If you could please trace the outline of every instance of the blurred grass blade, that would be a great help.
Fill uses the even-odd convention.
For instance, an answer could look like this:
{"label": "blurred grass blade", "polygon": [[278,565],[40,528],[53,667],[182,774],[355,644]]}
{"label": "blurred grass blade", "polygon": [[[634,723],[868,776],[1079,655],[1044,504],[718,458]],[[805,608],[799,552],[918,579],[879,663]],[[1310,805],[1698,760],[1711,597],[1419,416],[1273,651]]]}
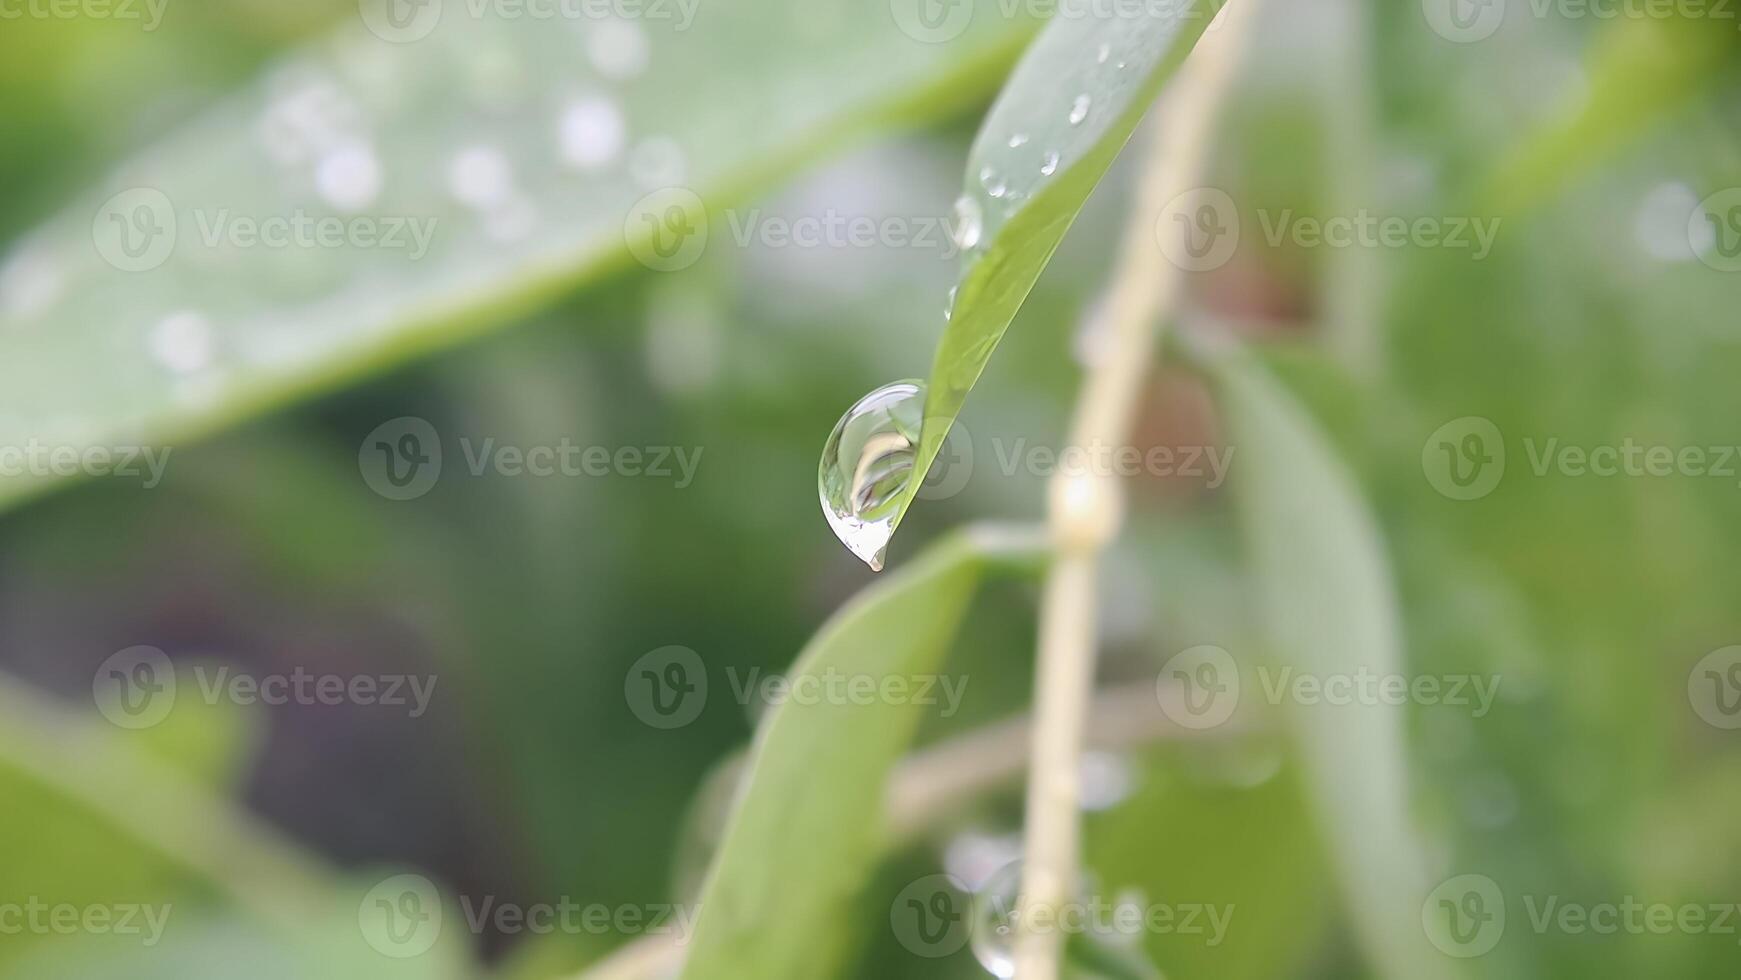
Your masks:
{"label": "blurred grass blade", "polygon": [[[1240,506],[1261,596],[1271,657],[1304,676],[1404,675],[1395,592],[1379,532],[1345,468],[1306,411],[1247,353],[1218,353],[1210,359],[1233,444],[1239,447],[1242,470],[1238,475]],[[1324,830],[1364,947],[1379,976],[1423,980],[1451,976],[1443,956],[1429,946],[1421,928],[1421,907],[1431,888],[1425,850],[1411,820],[1402,707],[1375,704],[1297,706],[1290,720]]]}
{"label": "blurred grass blade", "polygon": [[[728,243],[719,209],[860,132],[938,118],[982,97],[1032,30],[1032,18],[995,0],[957,4],[941,26],[920,18],[909,3],[726,2],[658,7],[671,17],[547,19],[505,16],[489,5],[419,4],[409,21],[385,17],[388,0],[368,0],[328,42],[275,67],[262,82],[117,169],[95,190],[19,243],[0,263],[0,445],[67,451],[185,440],[498,325],[591,277],[634,263],[669,271],[695,263],[709,244],[707,214],[715,214],[713,248]],[[0,502],[40,488],[52,475],[35,472],[0,482]]]}
{"label": "blurred grass blade", "polygon": [[[845,939],[843,927],[878,858],[886,830],[881,819],[886,777],[906,751],[922,716],[919,707],[903,703],[840,704],[791,700],[772,710],[758,731],[750,772],[703,891],[700,916],[682,976],[683,980],[807,980],[828,975]],[[822,683],[830,676],[886,678],[936,674],[983,573],[995,565],[1039,563],[1044,536],[972,528],[946,540],[845,607],[812,640],[789,675],[795,686],[807,677]]]}
{"label": "blurred grass blade", "polygon": [[957,207],[955,235],[964,252],[963,269],[931,372],[918,460],[895,524],[911,504],[966,399],[1008,327],[1086,201],[1157,96],[1211,22],[1223,0],[1180,0],[1167,4],[1087,5],[1052,20],[1022,59],[981,128],[969,158],[966,190]]}

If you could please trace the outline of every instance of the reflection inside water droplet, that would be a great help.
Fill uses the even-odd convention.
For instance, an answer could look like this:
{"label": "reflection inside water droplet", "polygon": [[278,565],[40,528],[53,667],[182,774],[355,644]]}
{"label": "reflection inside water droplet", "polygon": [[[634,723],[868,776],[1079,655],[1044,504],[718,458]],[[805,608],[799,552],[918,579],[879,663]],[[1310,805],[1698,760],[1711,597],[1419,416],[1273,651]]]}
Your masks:
{"label": "reflection inside water droplet", "polygon": [[925,387],[922,382],[911,380],[892,383],[872,391],[845,413],[826,442],[819,467],[819,495],[825,517],[841,542],[874,571],[881,571],[887,543],[893,532],[898,506],[911,475],[923,418]]}

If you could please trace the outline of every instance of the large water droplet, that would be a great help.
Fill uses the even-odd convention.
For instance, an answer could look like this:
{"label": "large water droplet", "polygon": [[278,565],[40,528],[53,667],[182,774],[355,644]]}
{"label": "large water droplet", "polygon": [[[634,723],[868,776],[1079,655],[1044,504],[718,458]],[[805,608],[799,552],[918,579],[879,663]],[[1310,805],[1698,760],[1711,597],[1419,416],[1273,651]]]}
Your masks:
{"label": "large water droplet", "polygon": [[1051,176],[1056,172],[1059,162],[1059,155],[1054,152],[1049,152],[1044,156],[1040,170],[1040,173],[1045,176]]}
{"label": "large water droplet", "polygon": [[954,210],[955,225],[953,231],[957,246],[965,251],[971,251],[979,245],[983,230],[983,215],[978,201],[969,195],[963,195],[955,201]]}
{"label": "large water droplet", "polygon": [[825,443],[819,469],[819,496],[825,516],[838,538],[874,571],[881,571],[887,543],[892,535],[898,507],[910,479],[923,419],[926,385],[916,380],[891,383],[869,393],[846,412]]}
{"label": "large water droplet", "polygon": [[1089,112],[1091,100],[1087,94],[1076,96],[1069,113],[1068,120],[1071,125],[1078,125],[1085,120]]}

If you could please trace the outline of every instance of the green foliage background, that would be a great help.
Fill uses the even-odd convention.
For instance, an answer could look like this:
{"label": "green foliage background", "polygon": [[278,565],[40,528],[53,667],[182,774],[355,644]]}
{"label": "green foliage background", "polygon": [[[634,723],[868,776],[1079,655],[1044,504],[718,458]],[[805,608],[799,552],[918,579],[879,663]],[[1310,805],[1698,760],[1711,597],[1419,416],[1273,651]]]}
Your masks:
{"label": "green foliage background", "polygon": [[[117,337],[167,297],[98,290],[44,323],[0,321],[0,432],[18,440],[50,417],[167,441],[176,449],[165,485],[148,492],[118,481],[0,487],[0,664],[8,672],[0,716],[0,901],[173,902],[175,927],[155,950],[100,936],[0,935],[0,977],[330,977],[555,977],[592,963],[617,937],[448,934],[423,958],[383,959],[357,933],[360,896],[388,874],[416,870],[453,895],[614,904],[686,900],[689,805],[711,772],[750,739],[754,720],[726,697],[677,732],[642,725],[623,698],[624,674],[647,650],[684,644],[714,669],[785,671],[819,627],[872,578],[829,535],[815,507],[816,453],[841,410],[873,385],[925,373],[956,267],[935,250],[739,246],[722,219],[701,262],[676,274],[633,266],[612,214],[594,229],[559,224],[551,235],[610,251],[532,283],[479,246],[491,287],[447,321],[288,380],[242,377],[226,400],[189,411],[158,391]],[[1740,641],[1737,479],[1536,476],[1524,443],[1737,445],[1740,275],[1658,256],[1653,191],[1684,185],[1698,199],[1739,184],[1734,21],[1511,15],[1491,40],[1456,45],[1428,30],[1418,3],[1276,4],[1233,101],[1212,181],[1241,203],[1243,244],[1232,264],[1191,278],[1190,328],[1240,334],[1349,469],[1374,517],[1410,672],[1500,674],[1501,698],[1490,716],[1414,707],[1404,733],[1409,801],[1441,867],[1568,903],[1741,901],[1741,744],[1689,708],[1687,674],[1706,653]],[[785,214],[947,215],[982,112],[1035,24],[983,18],[957,45],[920,47],[893,34],[882,5],[801,5],[845,18],[867,54],[830,60],[780,0],[730,2],[736,34],[692,33],[682,51],[709,53],[630,117],[653,130],[705,103],[711,71],[802,91],[777,147],[747,124],[692,162],[713,178],[707,204]],[[1090,865],[1107,887],[1140,886],[1153,900],[1234,904],[1229,942],[1153,936],[1148,952],[1171,977],[1375,977],[1328,844],[1364,827],[1326,827],[1302,755],[1277,727],[1220,744],[1168,743],[1133,756],[1133,795],[1087,821]],[[65,208],[80,236],[118,162],[167,137],[201,175],[200,140],[243,140],[236,130],[185,130],[283,58],[357,26],[351,3],[177,3],[151,35],[119,22],[23,20],[0,23],[0,239],[23,242]],[[961,414],[977,457],[962,493],[915,506],[890,557],[895,570],[950,526],[1043,514],[1043,478],[1000,473],[993,445],[1060,445],[1081,367],[1068,356],[1112,266],[1134,165],[1127,153],[1079,217]],[[1179,650],[1209,642],[1256,661],[1275,655],[1232,488],[1173,478],[1139,482],[1103,598],[1107,678],[1148,680]],[[168,722],[140,733],[107,726],[90,701],[96,665],[137,643],[164,648],[179,664],[440,676],[429,715],[179,702]],[[1472,977],[1730,977],[1739,958],[1734,936],[1536,934],[1516,906],[1495,952],[1447,967]],[[923,744],[1020,712],[1030,699],[1033,588],[1020,577],[989,582],[964,615],[946,669],[972,679],[961,714],[923,720]],[[846,976],[983,976],[970,954],[918,961],[887,930],[889,896],[937,867],[951,839],[1018,829],[1017,796],[997,793],[887,857],[844,931]],[[454,439],[704,448],[697,481],[467,478]],[[1257,212],[1500,218],[1492,256],[1433,249],[1343,250],[1269,246]],[[409,414],[447,434],[454,474],[412,503],[383,500],[358,477],[358,448],[379,423]],[[1507,478],[1480,501],[1447,500],[1423,475],[1422,448],[1439,426],[1466,415],[1490,418],[1507,437]],[[1155,375],[1137,431],[1146,446],[1227,440],[1228,423],[1195,368],[1167,365]],[[264,265],[223,299],[252,317],[311,309]],[[808,794],[856,776],[817,760]],[[403,152],[442,159],[412,128]],[[570,70],[552,45],[539,79]]]}

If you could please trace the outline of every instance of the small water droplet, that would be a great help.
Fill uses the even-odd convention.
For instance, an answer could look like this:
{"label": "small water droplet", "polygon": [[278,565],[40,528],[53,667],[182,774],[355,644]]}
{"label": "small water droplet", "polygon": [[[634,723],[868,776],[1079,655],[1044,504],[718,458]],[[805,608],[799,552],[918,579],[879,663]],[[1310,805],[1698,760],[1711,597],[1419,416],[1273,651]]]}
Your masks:
{"label": "small water droplet", "polygon": [[1059,155],[1055,152],[1048,152],[1043,158],[1040,169],[1040,173],[1045,176],[1051,176],[1056,172],[1059,162]]}
{"label": "small water droplet", "polygon": [[925,398],[925,384],[914,379],[881,386],[854,404],[840,419],[824,446],[819,469],[819,495],[824,514],[838,538],[874,571],[881,571],[886,546],[893,533],[897,508],[909,481],[920,436]]}
{"label": "small water droplet", "polygon": [[1098,48],[1097,57],[1097,63],[1104,64],[1109,60],[1111,51],[1111,46],[1109,42],[1102,42]]}
{"label": "small water droplet", "polygon": [[594,69],[607,78],[621,80],[633,78],[645,71],[649,58],[649,44],[645,33],[638,24],[625,20],[604,20],[597,23],[587,38],[587,55]]}
{"label": "small water droplet", "polygon": [[955,201],[953,234],[958,247],[964,251],[971,251],[979,245],[983,231],[983,218],[979,202],[969,195],[963,195]]}
{"label": "small water droplet", "polygon": [[514,191],[512,166],[504,153],[495,147],[479,145],[464,149],[453,158],[448,169],[448,182],[450,193],[463,204],[481,210],[497,206],[511,197]]}
{"label": "small water droplet", "polygon": [[614,101],[605,96],[587,96],[570,103],[563,112],[559,125],[559,136],[563,158],[571,165],[584,170],[596,169],[610,163],[622,152],[626,136],[626,126],[622,113]]}
{"label": "small water droplet", "polygon": [[1007,183],[991,167],[985,167],[980,174],[980,180],[989,197],[996,199],[1003,198],[1007,190]]}
{"label": "small water droplet", "polygon": [[382,186],[382,175],[379,161],[372,148],[365,143],[349,143],[336,148],[321,157],[316,167],[315,180],[317,191],[328,204],[341,211],[357,211],[367,208],[376,201]]}
{"label": "small water droplet", "polygon": [[211,324],[206,317],[196,311],[181,311],[165,317],[152,328],[148,340],[148,348],[153,358],[161,365],[178,374],[194,374],[208,367],[212,359],[214,345]]}
{"label": "small water droplet", "polygon": [[1076,96],[1067,119],[1071,125],[1078,125],[1086,119],[1091,105],[1091,99],[1087,94]]}
{"label": "small water droplet", "polygon": [[1017,132],[1010,137],[1007,145],[1011,148],[1018,148],[1028,142],[1029,138],[1026,134]]}
{"label": "small water droplet", "polygon": [[952,286],[947,296],[944,314],[946,322],[952,318],[953,312],[956,302],[959,286]]}

